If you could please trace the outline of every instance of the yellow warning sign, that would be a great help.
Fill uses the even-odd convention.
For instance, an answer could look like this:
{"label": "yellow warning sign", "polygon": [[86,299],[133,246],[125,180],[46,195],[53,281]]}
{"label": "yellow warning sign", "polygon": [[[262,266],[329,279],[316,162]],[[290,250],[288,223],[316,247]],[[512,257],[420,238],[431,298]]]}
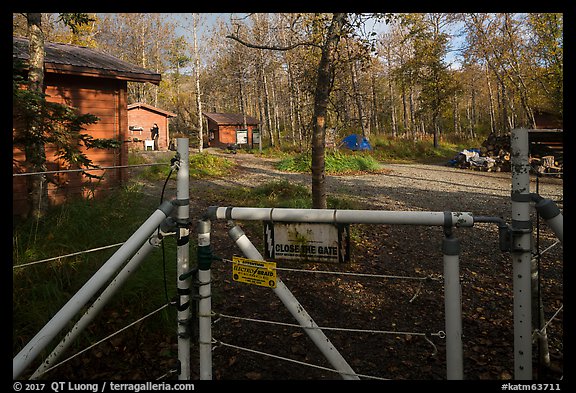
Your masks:
{"label": "yellow warning sign", "polygon": [[249,259],[233,256],[233,262],[232,273],[234,281],[273,288],[276,288],[276,263]]}

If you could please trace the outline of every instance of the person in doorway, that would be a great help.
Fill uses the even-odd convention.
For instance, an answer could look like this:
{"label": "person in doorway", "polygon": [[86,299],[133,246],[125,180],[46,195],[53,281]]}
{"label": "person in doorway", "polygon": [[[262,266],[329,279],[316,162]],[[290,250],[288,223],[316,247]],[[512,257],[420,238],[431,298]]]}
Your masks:
{"label": "person in doorway", "polygon": [[151,129],[151,137],[154,142],[154,150],[158,150],[158,146],[159,130],[157,123],[154,123],[153,127]]}

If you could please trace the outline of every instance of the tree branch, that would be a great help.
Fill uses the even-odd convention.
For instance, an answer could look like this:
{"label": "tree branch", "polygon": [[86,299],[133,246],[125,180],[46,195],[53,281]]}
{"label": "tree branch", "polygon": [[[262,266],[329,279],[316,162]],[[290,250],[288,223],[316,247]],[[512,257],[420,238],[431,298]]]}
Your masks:
{"label": "tree branch", "polygon": [[237,36],[233,35],[226,35],[226,38],[230,38],[247,47],[257,49],[275,50],[280,51],[287,51],[295,48],[301,46],[310,46],[320,48],[323,46],[310,42],[300,42],[292,45],[286,46],[274,46],[254,44],[244,41]]}

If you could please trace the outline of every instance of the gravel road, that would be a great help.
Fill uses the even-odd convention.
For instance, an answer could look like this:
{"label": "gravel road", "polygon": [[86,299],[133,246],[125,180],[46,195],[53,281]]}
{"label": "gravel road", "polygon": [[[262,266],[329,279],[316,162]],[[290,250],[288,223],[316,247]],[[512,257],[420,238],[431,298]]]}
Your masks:
{"label": "gravel road", "polygon": [[[384,172],[377,174],[361,174],[330,176],[326,178],[328,193],[334,195],[353,196],[373,209],[394,210],[467,211],[477,215],[489,215],[509,218],[511,213],[511,172],[483,172],[466,169],[461,169],[435,164],[389,164],[383,163]],[[277,170],[273,164],[279,160],[238,153],[240,154],[224,154],[228,159],[236,161],[238,169],[232,177],[199,182],[204,186],[219,185],[228,187],[232,185],[252,186],[272,180],[286,179],[292,182],[310,186],[311,178],[309,174],[290,173]],[[531,192],[538,192],[541,196],[554,200],[557,204],[563,200],[563,180],[556,178],[531,178]]]}

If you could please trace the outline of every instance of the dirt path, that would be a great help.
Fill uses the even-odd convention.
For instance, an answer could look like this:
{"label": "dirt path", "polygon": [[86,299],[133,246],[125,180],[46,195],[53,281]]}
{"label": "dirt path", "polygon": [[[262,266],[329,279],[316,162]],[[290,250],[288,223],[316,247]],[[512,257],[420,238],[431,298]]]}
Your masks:
{"label": "dirt path", "polygon": [[[510,213],[511,173],[483,172],[430,164],[383,164],[384,172],[379,174],[363,174],[328,176],[326,178],[328,192],[334,195],[353,196],[375,209],[394,210],[469,211],[479,215],[493,215],[508,217]],[[274,166],[278,159],[263,158],[248,154],[210,153],[219,154],[237,163],[238,169],[231,178],[205,180],[198,183],[203,187],[218,185],[223,187],[238,186],[252,186],[274,180],[283,179],[310,187],[311,179],[309,174],[290,173],[277,170]],[[555,178],[539,178],[538,190],[541,195],[557,202],[563,199],[563,180]],[[536,179],[532,178],[532,193],[536,188]]]}

